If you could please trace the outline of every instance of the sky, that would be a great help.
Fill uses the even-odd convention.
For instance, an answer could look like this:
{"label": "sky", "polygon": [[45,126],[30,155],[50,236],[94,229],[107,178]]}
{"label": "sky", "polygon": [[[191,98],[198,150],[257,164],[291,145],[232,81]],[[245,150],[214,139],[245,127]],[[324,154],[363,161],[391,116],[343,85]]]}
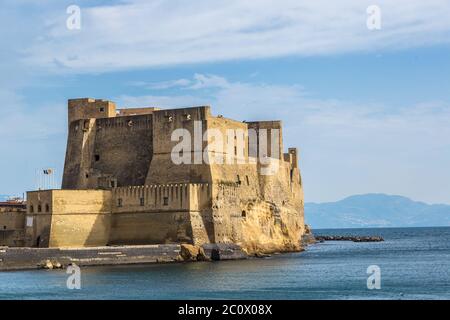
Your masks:
{"label": "sky", "polygon": [[[336,201],[352,194],[375,193],[395,194],[430,203],[450,203],[450,1],[436,0],[370,0],[303,1],[297,0],[126,0],[120,1],[0,0],[0,144],[2,152],[0,159],[0,194],[19,195],[36,187],[36,169],[54,168],[60,182],[64,163],[67,134],[67,99],[81,97],[101,98],[115,101],[120,107],[156,106],[170,108],[210,104],[214,113],[241,120],[283,120],[284,147],[298,147],[306,202]],[[80,7],[80,29],[68,29],[66,21],[74,16],[66,11],[71,4]],[[380,29],[371,30],[366,24],[374,12],[366,12],[369,5],[377,5],[380,13]]]}

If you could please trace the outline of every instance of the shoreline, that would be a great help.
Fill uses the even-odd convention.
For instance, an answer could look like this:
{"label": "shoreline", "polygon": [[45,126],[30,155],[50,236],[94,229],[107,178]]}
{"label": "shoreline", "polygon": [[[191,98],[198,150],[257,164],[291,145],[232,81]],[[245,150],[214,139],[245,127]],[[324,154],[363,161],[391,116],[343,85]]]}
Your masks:
{"label": "shoreline", "polygon": [[0,247],[0,272],[5,271],[17,271],[47,269],[63,269],[70,265],[76,264],[78,266],[101,266],[124,265],[177,263],[203,261],[215,261],[247,259],[252,257],[244,252],[238,245],[232,244],[207,244],[200,247],[186,244],[157,244],[155,245],[136,245],[114,246],[91,247],[75,248],[40,248],[18,247]]}
{"label": "shoreline", "polygon": [[201,246],[196,246],[189,244],[168,244],[134,245],[86,247],[37,248],[27,247],[0,247],[0,272],[7,271],[17,271],[47,269],[63,269],[70,265],[76,265],[81,267],[92,266],[137,265],[175,263],[206,261],[215,261],[269,258],[272,254],[278,254],[304,251],[307,246],[326,241],[380,242],[385,240],[380,236],[332,236],[308,234],[302,237],[300,250],[290,250],[267,253],[259,252],[249,254],[238,245],[234,244],[205,244]]}

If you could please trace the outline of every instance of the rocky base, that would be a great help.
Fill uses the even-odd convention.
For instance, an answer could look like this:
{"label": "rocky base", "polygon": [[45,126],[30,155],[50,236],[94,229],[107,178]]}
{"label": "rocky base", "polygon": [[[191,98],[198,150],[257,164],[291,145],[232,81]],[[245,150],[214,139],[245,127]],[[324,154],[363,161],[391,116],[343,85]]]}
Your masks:
{"label": "rocky base", "polygon": [[237,245],[233,244],[206,244],[202,246],[197,246],[189,244],[162,244],[160,245],[118,246],[79,248],[18,248],[0,247],[0,271],[10,270],[33,269],[60,269],[65,268],[69,265],[74,264],[81,266],[116,265],[135,264],[166,263],[204,261],[233,260],[248,258],[247,254]]}
{"label": "rocky base", "polygon": [[313,234],[306,234],[302,236],[301,240],[301,244],[304,248],[305,247],[309,245],[314,244],[317,242],[318,242],[316,238]]}
{"label": "rocky base", "polygon": [[227,244],[221,243],[219,244],[205,244],[202,246],[206,255],[211,258],[211,260],[217,261],[222,260],[236,260],[245,259],[248,257],[241,247],[235,244]]}
{"label": "rocky base", "polygon": [[305,233],[302,235],[301,240],[300,242],[302,247],[305,247],[309,245],[314,244],[318,242],[315,237],[310,226],[309,225],[305,225]]}
{"label": "rocky base", "polygon": [[[118,265],[135,264],[164,263],[208,261],[238,260],[253,257],[259,258],[270,257],[270,253],[277,254],[281,252],[273,251],[268,252],[264,251],[246,252],[243,248],[235,244],[217,243],[219,244],[206,244],[199,246],[188,244],[171,244],[149,245],[125,246],[114,246],[79,248],[18,248],[0,247],[0,271],[10,270],[33,269],[62,269],[73,264],[80,266]],[[290,251],[304,251],[302,247],[297,247]]]}

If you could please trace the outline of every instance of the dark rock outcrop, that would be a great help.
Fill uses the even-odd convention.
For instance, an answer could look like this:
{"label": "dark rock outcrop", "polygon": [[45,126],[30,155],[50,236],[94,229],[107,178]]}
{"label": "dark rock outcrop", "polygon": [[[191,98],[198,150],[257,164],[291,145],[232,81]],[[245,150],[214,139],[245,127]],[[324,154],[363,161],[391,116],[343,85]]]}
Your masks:
{"label": "dark rock outcrop", "polygon": [[189,244],[181,244],[180,247],[180,254],[184,262],[185,261],[209,261],[210,259],[205,253],[203,248],[201,246],[197,246]]}
{"label": "dark rock outcrop", "polygon": [[206,244],[202,245],[202,247],[206,256],[215,261],[224,260],[234,260],[245,259],[248,257],[241,247],[235,244],[228,244],[220,243],[218,244]]}
{"label": "dark rock outcrop", "polygon": [[315,240],[319,242],[328,241],[344,241],[363,242],[380,242],[385,240],[382,237],[378,236],[346,236],[326,235],[317,235],[316,237],[315,235]]}

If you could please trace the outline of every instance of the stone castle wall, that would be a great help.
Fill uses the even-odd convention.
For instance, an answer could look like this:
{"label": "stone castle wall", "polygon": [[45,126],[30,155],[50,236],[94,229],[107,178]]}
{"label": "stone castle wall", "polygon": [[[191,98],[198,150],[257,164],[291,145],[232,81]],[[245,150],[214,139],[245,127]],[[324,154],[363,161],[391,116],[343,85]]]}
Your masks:
{"label": "stone castle wall", "polygon": [[24,245],[24,234],[25,216],[26,210],[24,204],[15,204],[9,203],[1,204],[0,202],[0,246],[5,246],[18,247]]}
{"label": "stone castle wall", "polygon": [[99,119],[84,119],[73,121],[70,125],[69,130],[62,189],[94,189],[99,187],[108,188],[119,186],[140,185],[144,184],[153,155],[152,138],[152,114],[117,117]]}
{"label": "stone castle wall", "polygon": [[111,190],[50,190],[29,192],[26,233],[27,246],[48,247],[82,247],[112,245],[135,245],[169,243],[193,243],[200,244],[213,242],[212,226],[203,221],[202,215],[207,213],[210,207],[210,186],[206,184],[177,184],[175,185],[156,185],[115,188]]}
{"label": "stone castle wall", "polygon": [[30,192],[27,195],[28,207],[26,223],[26,245],[32,247],[82,247],[107,245],[109,238],[111,207],[111,192],[104,190],[47,190]]}
{"label": "stone castle wall", "polygon": [[[63,190],[29,193],[29,209],[33,206],[35,211],[26,213],[34,221],[32,227],[27,227],[27,243],[32,246],[78,246],[127,245],[186,242],[195,244],[214,243],[237,243],[249,252],[299,250],[300,237],[305,233],[303,206],[303,192],[296,148],[289,148],[287,153],[283,153],[282,122],[276,121],[241,122],[219,116],[212,116],[209,106],[164,110],[154,108],[116,109],[113,102],[91,99],[75,99],[69,101],[69,130],[63,181]],[[171,157],[174,148],[181,141],[172,141],[172,135],[176,129],[188,129],[183,138],[189,139],[191,163],[175,164]],[[251,145],[249,138],[255,128],[257,134],[267,129],[267,164],[256,160],[264,136],[258,138],[256,145]],[[227,145],[221,148],[213,144],[217,132],[223,136]],[[36,212],[37,204],[50,203],[49,211]],[[261,173],[275,164],[278,170],[271,174]],[[278,143],[272,151],[272,132]],[[218,156],[233,163],[216,161]],[[238,142],[245,146],[242,150],[237,147]]]}

